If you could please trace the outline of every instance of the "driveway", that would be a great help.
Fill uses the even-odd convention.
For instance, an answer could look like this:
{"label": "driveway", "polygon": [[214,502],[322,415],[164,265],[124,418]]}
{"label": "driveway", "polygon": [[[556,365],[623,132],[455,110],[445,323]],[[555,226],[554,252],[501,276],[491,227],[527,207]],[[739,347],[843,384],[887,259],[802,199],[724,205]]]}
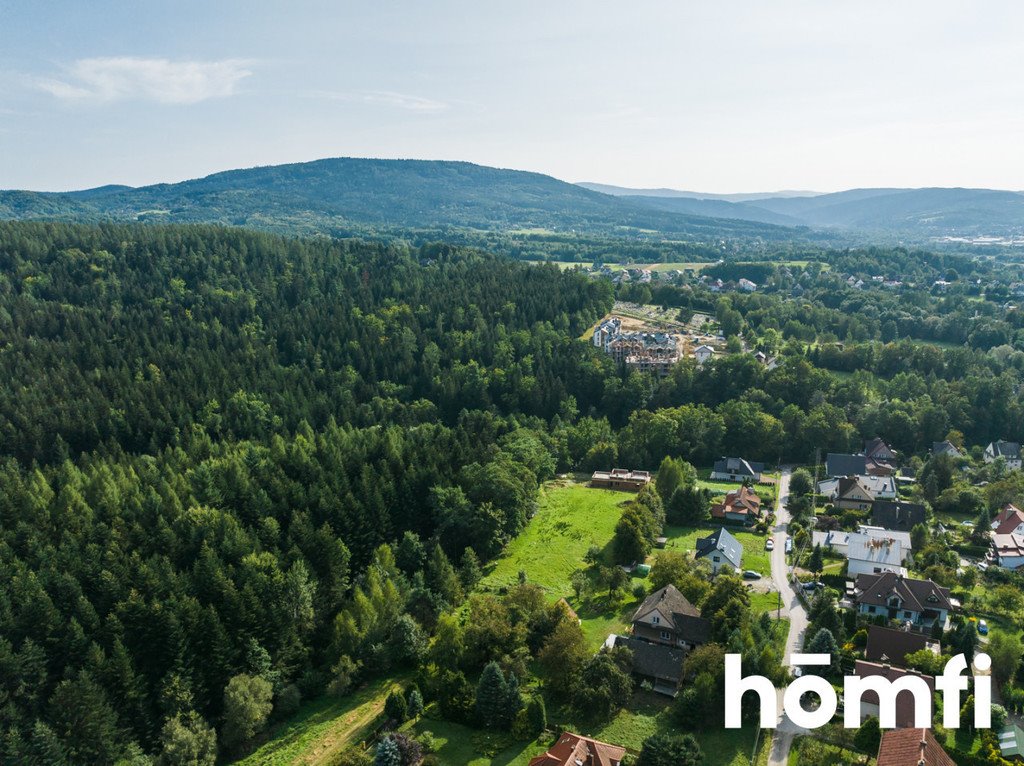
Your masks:
{"label": "driveway", "polygon": [[[790,477],[793,470],[789,467],[783,467],[777,491],[776,512],[776,525],[773,531],[774,549],[771,554],[772,581],[782,597],[782,615],[788,617],[790,623],[783,661],[785,665],[790,665],[792,653],[802,651],[803,637],[808,625],[807,613],[790,582],[790,570],[786,562],[785,543],[788,533],[789,514],[785,509],[785,500],[788,496]],[[774,734],[768,762],[770,766],[786,766],[794,736],[805,732],[790,721],[783,711]],[[779,708],[781,712],[783,690],[779,689]]]}

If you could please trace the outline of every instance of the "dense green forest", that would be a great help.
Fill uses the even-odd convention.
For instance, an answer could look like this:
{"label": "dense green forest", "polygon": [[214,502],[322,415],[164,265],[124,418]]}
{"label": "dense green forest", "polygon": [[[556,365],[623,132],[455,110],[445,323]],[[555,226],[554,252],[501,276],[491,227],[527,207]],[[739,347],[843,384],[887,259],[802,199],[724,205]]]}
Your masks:
{"label": "dense green forest", "polygon": [[[297,240],[225,228],[11,223],[0,225],[0,534],[0,739],[0,757],[8,764],[146,763],[147,752],[170,764],[177,741],[217,738],[226,754],[241,751],[270,716],[285,716],[305,699],[399,667],[416,666],[430,634],[454,629],[450,613],[479,577],[480,567],[521,530],[534,509],[538,485],[558,471],[623,465],[654,470],[667,455],[704,465],[741,443],[747,458],[808,460],[816,449],[850,449],[867,436],[881,435],[902,451],[920,454],[955,429],[971,444],[1024,436],[1020,336],[1007,316],[1007,349],[979,342],[950,349],[884,338],[886,320],[869,309],[830,304],[811,287],[797,307],[781,293],[749,296],[713,305],[754,343],[771,344],[781,363],[771,370],[746,353],[731,354],[701,367],[685,360],[662,380],[622,368],[578,337],[612,307],[612,283],[449,246]],[[490,658],[510,654],[504,673],[535,653],[558,621],[524,590],[519,604],[472,601],[493,626],[522,624],[506,646],[498,637],[468,639],[462,675],[434,679],[455,719],[466,713],[466,685]],[[790,321],[823,333],[841,331],[839,316],[863,317],[864,337],[835,350],[801,340]],[[937,298],[919,305],[924,320],[943,315]],[[882,254],[842,255],[869,270]],[[672,287],[680,307],[704,297]],[[845,376],[822,368],[844,364],[856,370]]]}

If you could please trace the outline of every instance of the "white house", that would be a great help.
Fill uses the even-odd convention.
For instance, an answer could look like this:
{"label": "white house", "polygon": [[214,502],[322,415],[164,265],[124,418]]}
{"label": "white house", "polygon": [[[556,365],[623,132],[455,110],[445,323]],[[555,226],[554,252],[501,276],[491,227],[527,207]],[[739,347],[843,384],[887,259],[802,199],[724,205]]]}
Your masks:
{"label": "white house", "polygon": [[710,536],[697,539],[695,559],[706,559],[710,564],[713,573],[717,573],[721,568],[726,567],[726,572],[730,567],[739,572],[742,568],[742,558],[743,548],[739,541],[724,528],[721,528]]}
{"label": "white house", "polygon": [[1001,534],[993,533],[992,538],[995,559],[998,565],[1007,569],[1015,570],[1024,566],[1024,536],[1017,534]]}
{"label": "white house", "polygon": [[702,365],[713,357],[714,353],[714,349],[708,345],[699,345],[694,351],[694,356],[698,365]]}
{"label": "white house", "polygon": [[737,284],[739,289],[748,292],[754,292],[757,288],[757,284],[745,278],[741,278]]}
{"label": "white house", "polygon": [[851,533],[848,540],[846,555],[848,563],[847,576],[851,578],[861,575],[876,575],[889,572],[906,577],[907,573],[903,563],[909,552],[905,552],[899,540],[888,536],[884,537],[872,536],[861,533]]}
{"label": "white house", "polygon": [[991,442],[985,449],[984,454],[984,462],[989,463],[994,462],[1001,457],[1005,460],[1007,467],[1013,470],[1020,470],[1022,467],[1022,460],[1020,444],[1016,442],[1000,441]]}

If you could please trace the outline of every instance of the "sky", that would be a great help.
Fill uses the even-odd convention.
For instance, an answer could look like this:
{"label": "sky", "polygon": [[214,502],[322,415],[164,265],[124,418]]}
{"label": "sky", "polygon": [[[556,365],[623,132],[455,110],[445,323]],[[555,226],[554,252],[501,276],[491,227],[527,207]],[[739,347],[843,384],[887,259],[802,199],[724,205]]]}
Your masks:
{"label": "sky", "polygon": [[460,160],[546,173],[565,180],[726,193],[794,189],[824,191],[873,186],[963,186],[1024,189],[1024,2],[1010,1],[899,0],[676,0],[664,2],[583,0],[314,2],[111,0],[0,0],[0,187],[57,191],[117,183],[136,185],[184,180],[227,169],[345,156]]}

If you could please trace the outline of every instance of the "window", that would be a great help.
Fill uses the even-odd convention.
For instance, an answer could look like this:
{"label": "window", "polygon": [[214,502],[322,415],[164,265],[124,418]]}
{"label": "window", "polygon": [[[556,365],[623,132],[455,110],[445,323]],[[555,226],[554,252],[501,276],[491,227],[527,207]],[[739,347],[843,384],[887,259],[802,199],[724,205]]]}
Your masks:
{"label": "window", "polygon": [[912,618],[912,613],[909,611],[904,611],[904,616],[909,619]]}
{"label": "window", "polygon": [[657,626],[660,622],[660,618],[658,615],[654,615],[651,619],[651,623]]}
{"label": "window", "polygon": [[667,631],[661,631],[660,635],[662,640],[666,640],[666,641],[671,639],[671,634]]}
{"label": "window", "polygon": [[871,615],[872,614],[876,613],[876,607],[874,606],[870,606],[868,607],[868,611]]}
{"label": "window", "polygon": [[716,563],[720,562],[721,560],[719,556],[718,555],[714,555],[712,560]]}

